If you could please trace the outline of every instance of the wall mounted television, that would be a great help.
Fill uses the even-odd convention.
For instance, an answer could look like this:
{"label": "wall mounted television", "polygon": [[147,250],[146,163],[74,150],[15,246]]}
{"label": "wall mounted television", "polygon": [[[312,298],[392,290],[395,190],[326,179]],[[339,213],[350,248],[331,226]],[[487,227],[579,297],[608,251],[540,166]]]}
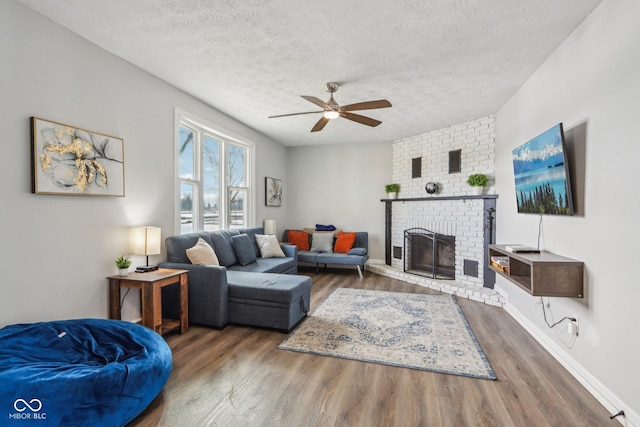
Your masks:
{"label": "wall mounted television", "polygon": [[562,122],[551,128],[520,146],[512,150],[517,205],[518,213],[524,213],[558,215],[574,215],[569,172]]}

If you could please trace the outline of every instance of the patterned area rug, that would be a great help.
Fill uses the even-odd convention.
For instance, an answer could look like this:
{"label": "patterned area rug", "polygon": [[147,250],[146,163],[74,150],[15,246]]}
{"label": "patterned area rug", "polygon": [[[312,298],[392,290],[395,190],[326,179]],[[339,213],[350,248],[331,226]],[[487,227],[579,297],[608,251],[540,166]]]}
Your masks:
{"label": "patterned area rug", "polygon": [[436,295],[401,293],[343,288],[338,288],[277,348],[282,349],[343,358],[484,379],[497,378],[471,330],[455,298],[451,295]]}

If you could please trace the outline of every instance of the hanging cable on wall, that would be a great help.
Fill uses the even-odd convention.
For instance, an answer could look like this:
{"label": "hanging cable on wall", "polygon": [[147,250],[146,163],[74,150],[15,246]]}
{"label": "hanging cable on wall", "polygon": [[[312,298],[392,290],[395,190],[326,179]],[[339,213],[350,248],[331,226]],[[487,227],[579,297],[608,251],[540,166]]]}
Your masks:
{"label": "hanging cable on wall", "polygon": [[542,232],[543,219],[543,215],[541,213],[539,223],[539,227],[537,241],[537,249],[540,250],[540,243]]}
{"label": "hanging cable on wall", "polygon": [[545,305],[542,297],[540,297],[541,304],[542,306],[543,314],[545,322],[549,328],[553,328],[564,321],[567,320],[574,322],[577,320],[575,318],[566,316],[561,319],[558,321],[552,324],[551,325],[547,319]]}

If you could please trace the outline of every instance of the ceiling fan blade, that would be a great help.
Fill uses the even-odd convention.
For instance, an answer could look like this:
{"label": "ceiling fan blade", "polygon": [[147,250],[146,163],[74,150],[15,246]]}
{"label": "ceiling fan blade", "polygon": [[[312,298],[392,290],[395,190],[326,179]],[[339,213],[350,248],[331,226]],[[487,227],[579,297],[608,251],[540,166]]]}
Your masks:
{"label": "ceiling fan blade", "polygon": [[344,111],[348,111],[365,110],[372,109],[385,108],[392,107],[392,105],[389,101],[385,100],[378,100],[374,101],[363,102],[346,105],[340,107],[340,110]]}
{"label": "ceiling fan blade", "polygon": [[329,121],[329,119],[328,119],[323,116],[320,119],[314,126],[311,131],[312,132],[314,132],[321,131]]}
{"label": "ceiling fan blade", "polygon": [[323,110],[319,111],[306,112],[294,113],[286,114],[270,116],[267,118],[274,118],[291,116],[300,115],[311,114],[322,113],[325,111]]}
{"label": "ceiling fan blade", "polygon": [[348,112],[341,111],[340,116],[346,119],[369,126],[373,127],[377,126],[383,122],[368,117]]}
{"label": "ceiling fan blade", "polygon": [[306,96],[302,95],[301,97],[308,101],[309,101],[323,108],[324,109],[332,109],[327,103],[323,101],[316,97],[310,96]]}

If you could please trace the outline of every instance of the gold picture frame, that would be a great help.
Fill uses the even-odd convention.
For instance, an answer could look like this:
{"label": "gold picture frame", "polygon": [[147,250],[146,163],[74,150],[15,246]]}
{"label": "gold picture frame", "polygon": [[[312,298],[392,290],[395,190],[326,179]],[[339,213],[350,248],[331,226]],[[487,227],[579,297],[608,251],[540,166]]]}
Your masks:
{"label": "gold picture frame", "polygon": [[124,140],[120,138],[36,117],[31,117],[32,163],[32,193],[41,194],[84,196],[104,196],[125,197],[124,171]]}

